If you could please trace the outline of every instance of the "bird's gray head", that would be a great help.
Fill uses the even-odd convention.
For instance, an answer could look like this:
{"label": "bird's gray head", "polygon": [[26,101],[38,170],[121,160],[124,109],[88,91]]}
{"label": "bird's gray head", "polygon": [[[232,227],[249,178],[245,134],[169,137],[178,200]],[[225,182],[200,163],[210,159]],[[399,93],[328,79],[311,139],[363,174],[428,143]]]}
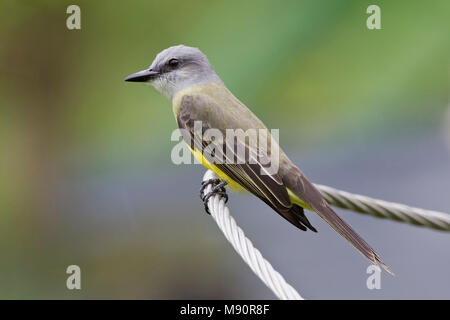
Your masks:
{"label": "bird's gray head", "polygon": [[169,47],[158,54],[149,68],[145,70],[135,73],[127,77],[124,81],[143,82],[148,82],[167,97],[171,99],[181,90],[197,84],[209,82],[222,82],[217,75],[210,64],[206,56],[199,49],[182,45]]}

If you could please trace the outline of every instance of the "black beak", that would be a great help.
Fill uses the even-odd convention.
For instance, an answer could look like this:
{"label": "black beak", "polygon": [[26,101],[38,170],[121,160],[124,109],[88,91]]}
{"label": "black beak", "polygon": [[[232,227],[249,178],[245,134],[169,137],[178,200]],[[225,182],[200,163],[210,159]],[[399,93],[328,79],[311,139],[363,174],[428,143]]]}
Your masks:
{"label": "black beak", "polygon": [[130,75],[124,79],[124,81],[135,82],[145,82],[154,78],[160,73],[156,71],[154,71],[150,69],[151,70],[146,70],[140,71]]}

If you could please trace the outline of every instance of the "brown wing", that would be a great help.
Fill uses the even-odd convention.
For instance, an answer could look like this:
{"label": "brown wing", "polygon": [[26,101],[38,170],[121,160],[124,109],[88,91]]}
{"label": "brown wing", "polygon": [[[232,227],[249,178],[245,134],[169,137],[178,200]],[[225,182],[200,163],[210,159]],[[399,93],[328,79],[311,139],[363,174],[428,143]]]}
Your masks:
{"label": "brown wing", "polygon": [[[271,207],[282,216],[297,227],[305,231],[307,227],[312,230],[316,231],[311,225],[303,213],[303,209],[291,203],[286,187],[278,174],[260,174],[264,171],[264,166],[254,158],[250,162],[250,157],[253,157],[257,150],[249,150],[248,146],[244,146],[246,149],[244,163],[236,163],[238,146],[239,141],[235,140],[233,146],[227,145],[226,139],[220,140],[214,140],[205,138],[205,132],[209,129],[219,129],[224,136],[226,127],[221,127],[217,124],[222,122],[216,117],[223,117],[223,113],[219,106],[206,97],[197,95],[195,96],[187,95],[182,98],[179,112],[177,116],[177,123],[182,132],[185,141],[195,150],[200,150],[209,162],[213,163],[229,177],[244,188],[258,197]],[[221,152],[221,156],[224,160],[219,163],[213,160],[210,152],[204,152],[207,148]],[[211,122],[217,125],[212,127]],[[196,121],[202,121],[199,123],[195,124]],[[228,155],[232,155],[230,159]]]}

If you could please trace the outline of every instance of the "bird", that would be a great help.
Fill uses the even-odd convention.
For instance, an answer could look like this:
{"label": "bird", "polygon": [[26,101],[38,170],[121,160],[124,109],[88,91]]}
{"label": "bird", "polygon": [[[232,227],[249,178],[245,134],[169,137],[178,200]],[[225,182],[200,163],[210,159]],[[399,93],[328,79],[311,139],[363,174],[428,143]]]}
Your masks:
{"label": "bird", "polygon": [[[206,55],[197,48],[183,45],[176,45],[168,48],[158,53],[149,68],[132,74],[124,79],[128,82],[145,82],[167,97],[172,103],[172,108],[175,118],[184,140],[197,160],[206,167],[214,172],[218,177],[218,181],[207,181],[215,186],[204,199],[206,205],[208,198],[214,193],[224,194],[224,185],[238,192],[249,192],[263,201],[276,212],[300,230],[317,232],[306,217],[304,209],[314,212],[318,215],[374,265],[379,268],[380,264],[389,273],[393,273],[380,257],[362,237],[333,210],[314,185],[305,175],[288,157],[271,135],[267,133],[266,145],[250,143],[249,138],[223,139],[213,139],[204,133],[211,128],[225,135],[230,130],[268,130],[262,121],[228,89],[213,68]],[[214,151],[205,156],[206,149],[212,146],[216,152],[226,156],[224,161],[214,161]],[[233,141],[245,151],[244,155],[238,153]],[[276,161],[272,161],[274,152],[277,154]],[[272,166],[277,170],[269,170]],[[261,158],[257,155],[267,155]],[[276,162],[276,166],[271,165]]]}

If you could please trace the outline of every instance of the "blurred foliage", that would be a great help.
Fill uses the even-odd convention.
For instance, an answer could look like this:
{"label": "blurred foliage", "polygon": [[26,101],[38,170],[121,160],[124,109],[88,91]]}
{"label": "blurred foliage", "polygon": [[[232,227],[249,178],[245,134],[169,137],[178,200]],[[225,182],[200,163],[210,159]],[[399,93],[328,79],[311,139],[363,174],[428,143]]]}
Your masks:
{"label": "blurred foliage", "polygon": [[[102,176],[140,166],[153,170],[168,170],[173,167],[167,164],[171,147],[170,134],[176,127],[169,102],[152,88],[123,82],[124,77],[149,65],[157,53],[169,46],[182,44],[199,47],[207,55],[218,73],[233,93],[251,108],[271,128],[281,128],[281,141],[286,149],[307,151],[312,148],[325,148],[334,144],[358,145],[399,135],[413,135],[426,128],[438,126],[449,96],[450,4],[449,0],[423,1],[257,1],[75,1],[81,8],[82,30],[66,29],[66,9],[73,1],[29,1],[0,0],[0,173],[0,224],[2,259],[0,277],[8,276],[1,280],[0,297],[52,297],[52,284],[45,294],[38,283],[34,287],[22,279],[22,288],[15,285],[20,277],[34,282],[47,269],[47,278],[55,280],[52,268],[61,272],[60,266],[55,266],[50,257],[56,252],[64,257],[63,250],[57,243],[66,237],[64,232],[55,230],[65,223],[60,216],[56,192],[67,179]],[[367,5],[377,3],[382,7],[382,30],[369,31],[365,26]],[[74,215],[83,208],[73,208]],[[73,245],[80,250],[85,244]]]}

